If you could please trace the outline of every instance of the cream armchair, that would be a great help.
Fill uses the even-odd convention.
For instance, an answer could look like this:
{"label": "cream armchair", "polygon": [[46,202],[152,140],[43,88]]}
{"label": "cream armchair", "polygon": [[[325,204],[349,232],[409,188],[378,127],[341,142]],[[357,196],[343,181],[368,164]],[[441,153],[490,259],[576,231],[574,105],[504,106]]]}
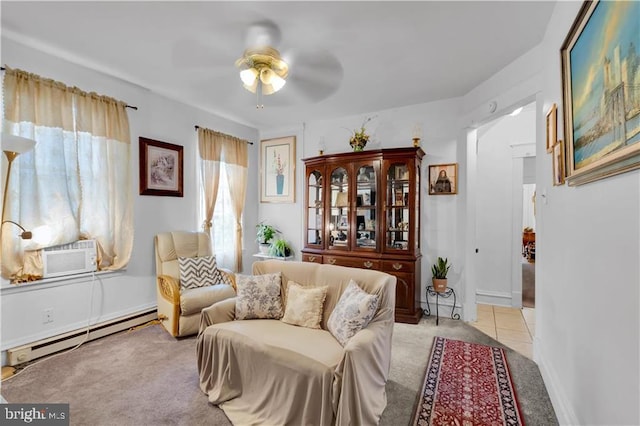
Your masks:
{"label": "cream armchair", "polygon": [[165,329],[176,338],[197,333],[200,325],[200,314],[202,309],[210,306],[219,301],[236,296],[234,275],[231,271],[219,269],[231,284],[219,284],[203,287],[181,290],[178,257],[198,257],[211,255],[211,246],[209,236],[202,232],[187,232],[180,231],[157,234],[154,240],[156,261],[158,317]]}

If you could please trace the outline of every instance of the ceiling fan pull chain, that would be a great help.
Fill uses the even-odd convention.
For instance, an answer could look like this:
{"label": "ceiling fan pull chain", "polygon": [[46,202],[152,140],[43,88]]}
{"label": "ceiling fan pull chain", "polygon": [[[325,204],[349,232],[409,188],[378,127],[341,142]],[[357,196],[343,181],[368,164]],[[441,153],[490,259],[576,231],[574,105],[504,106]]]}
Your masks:
{"label": "ceiling fan pull chain", "polygon": [[265,108],[261,101],[262,89],[262,81],[258,78],[257,86],[256,91],[256,100],[257,98],[256,105],[256,109],[261,109]]}

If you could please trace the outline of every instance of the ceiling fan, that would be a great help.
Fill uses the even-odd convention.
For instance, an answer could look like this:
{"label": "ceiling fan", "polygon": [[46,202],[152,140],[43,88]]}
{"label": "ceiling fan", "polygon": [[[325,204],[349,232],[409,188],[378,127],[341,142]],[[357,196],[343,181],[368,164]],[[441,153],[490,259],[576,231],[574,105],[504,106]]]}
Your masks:
{"label": "ceiling fan", "polygon": [[336,58],[327,51],[320,49],[303,49],[298,51],[290,49],[283,56],[275,46],[279,45],[281,36],[279,27],[271,21],[261,21],[249,26],[245,41],[245,49],[241,58],[236,60],[235,65],[240,71],[240,77],[244,88],[251,92],[256,94],[257,101],[256,108],[263,108],[262,96],[274,94],[284,88],[288,81],[292,83],[282,93],[284,98],[294,101],[300,98],[315,101],[325,98],[335,91],[338,87],[342,78],[342,67]]}
{"label": "ceiling fan", "polygon": [[247,32],[246,49],[241,57],[235,63],[236,67],[240,69],[240,77],[245,88],[253,93],[269,95],[278,91],[285,85],[289,69],[289,65],[282,59],[279,51],[271,45],[279,44],[280,38],[279,28],[273,23],[269,21],[262,21],[251,26]]}

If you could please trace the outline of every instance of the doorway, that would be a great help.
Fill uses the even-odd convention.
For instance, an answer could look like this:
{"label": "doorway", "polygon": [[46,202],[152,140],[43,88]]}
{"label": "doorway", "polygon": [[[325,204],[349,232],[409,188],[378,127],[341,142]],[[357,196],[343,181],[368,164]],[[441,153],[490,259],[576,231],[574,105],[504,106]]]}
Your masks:
{"label": "doorway", "polygon": [[536,245],[535,200],[536,188],[535,183],[527,183],[531,178],[527,176],[527,162],[533,163],[533,182],[535,182],[535,161],[533,157],[524,158],[525,167],[524,180],[522,187],[523,212],[522,219],[522,227],[523,231],[522,238],[522,257],[521,261],[522,269],[522,306],[526,308],[535,308],[535,267]]}
{"label": "doorway", "polygon": [[536,112],[535,102],[524,106],[519,114],[509,114],[499,117],[477,129],[476,170],[476,200],[475,223],[476,251],[475,261],[476,283],[476,299],[478,303],[519,308],[523,305],[523,268],[529,270],[529,262],[523,266],[523,247],[525,198],[531,201],[531,196],[525,195],[523,184],[535,184],[535,146]]}

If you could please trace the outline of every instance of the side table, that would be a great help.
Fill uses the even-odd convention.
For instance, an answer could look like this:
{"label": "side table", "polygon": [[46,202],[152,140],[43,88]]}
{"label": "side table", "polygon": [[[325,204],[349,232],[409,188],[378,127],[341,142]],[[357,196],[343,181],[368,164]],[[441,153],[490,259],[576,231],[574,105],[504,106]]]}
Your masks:
{"label": "side table", "polygon": [[440,297],[447,298],[451,297],[453,294],[453,304],[451,314],[451,318],[456,320],[460,320],[460,314],[454,313],[456,305],[456,296],[455,292],[453,288],[449,287],[443,292],[436,292],[433,286],[427,286],[426,290],[427,302],[427,307],[424,311],[425,316],[431,316],[431,311],[429,303],[429,296],[436,296],[436,325],[439,325],[439,321],[438,302]]}
{"label": "side table", "polygon": [[268,254],[258,253],[252,255],[255,257],[265,260],[272,259],[281,260],[285,261],[294,259],[293,255],[286,257],[273,256]]}

